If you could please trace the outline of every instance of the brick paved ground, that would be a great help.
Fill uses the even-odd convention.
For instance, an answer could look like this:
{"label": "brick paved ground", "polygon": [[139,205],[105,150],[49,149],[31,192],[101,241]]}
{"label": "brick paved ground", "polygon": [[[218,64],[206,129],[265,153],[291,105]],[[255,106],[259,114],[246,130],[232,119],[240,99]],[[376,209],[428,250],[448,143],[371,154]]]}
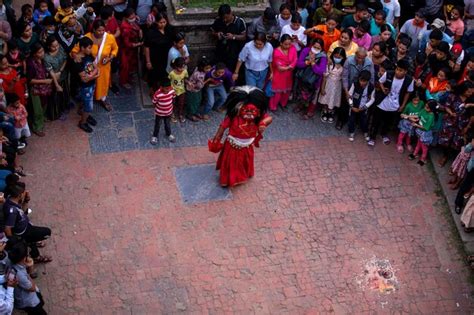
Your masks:
{"label": "brick paved ground", "polygon": [[[396,313],[473,313],[467,269],[451,238],[451,231],[439,209],[433,205],[438,201],[430,172],[395,153],[395,147],[379,145],[372,151],[359,138],[352,144],[319,122],[307,124],[306,135],[314,130],[314,138],[265,141],[256,154],[257,176],[247,184],[233,189],[230,199],[196,204],[184,204],[177,186],[175,172],[182,167],[215,163],[216,157],[201,146],[122,151],[130,148],[116,146],[117,138],[106,138],[116,148],[109,151],[106,146],[94,148],[95,134],[90,138],[75,127],[76,117],[72,115],[68,121],[50,123],[45,138],[33,138],[27,153],[21,159],[29,175],[26,180],[32,192],[33,221],[37,224],[49,223],[55,234],[44,251],[54,256],[54,262],[43,268],[38,281],[45,295],[48,310],[53,314],[79,313],[88,314],[166,314],[175,313],[212,314],[235,313],[239,314]],[[396,292],[384,294],[370,288],[364,281],[364,265],[373,257],[390,260],[398,282]],[[100,114],[112,123],[118,115]],[[270,128],[277,130],[285,128],[276,124]],[[133,135],[137,128],[128,130]]]}

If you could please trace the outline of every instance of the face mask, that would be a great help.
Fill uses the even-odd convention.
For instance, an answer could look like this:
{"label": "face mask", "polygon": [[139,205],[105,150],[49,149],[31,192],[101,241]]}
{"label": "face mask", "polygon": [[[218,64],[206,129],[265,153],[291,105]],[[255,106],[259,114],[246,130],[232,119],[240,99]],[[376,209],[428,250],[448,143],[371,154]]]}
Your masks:
{"label": "face mask", "polygon": [[127,19],[128,23],[134,23],[136,20],[137,19]]}
{"label": "face mask", "polygon": [[53,30],[47,30],[47,33],[49,34],[53,34],[56,32]]}
{"label": "face mask", "polygon": [[337,64],[340,64],[342,62],[342,58],[334,58],[334,62]]}
{"label": "face mask", "polygon": [[315,54],[319,54],[321,51],[320,49],[312,48],[311,47],[311,51]]}

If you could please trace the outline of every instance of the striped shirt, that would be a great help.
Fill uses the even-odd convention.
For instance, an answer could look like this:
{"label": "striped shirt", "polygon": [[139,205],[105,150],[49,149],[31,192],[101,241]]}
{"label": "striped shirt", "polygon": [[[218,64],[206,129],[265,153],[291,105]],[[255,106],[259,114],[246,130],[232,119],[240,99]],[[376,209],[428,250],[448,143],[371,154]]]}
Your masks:
{"label": "striped shirt", "polygon": [[172,114],[173,108],[173,101],[176,96],[175,90],[171,88],[167,93],[164,93],[160,87],[155,93],[153,97],[152,101],[155,106],[155,115],[160,116],[169,116]]}

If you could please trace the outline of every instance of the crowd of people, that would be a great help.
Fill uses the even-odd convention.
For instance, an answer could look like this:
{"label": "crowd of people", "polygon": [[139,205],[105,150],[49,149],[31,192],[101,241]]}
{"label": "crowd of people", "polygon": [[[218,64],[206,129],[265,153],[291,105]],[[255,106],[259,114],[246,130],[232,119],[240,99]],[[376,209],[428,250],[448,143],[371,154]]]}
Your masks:
{"label": "crowd of people", "polygon": [[0,234],[0,301],[0,314],[10,314],[14,306],[31,314],[45,314],[41,294],[33,279],[37,276],[33,265],[50,262],[52,258],[38,252],[52,232],[49,228],[30,224],[29,194],[21,177],[25,175],[18,158],[26,152],[30,135],[45,136],[45,121],[65,120],[71,111],[79,113],[78,128],[90,134],[98,123],[91,114],[96,104],[109,111],[114,109],[106,96],[132,87],[140,62],[155,106],[155,125],[150,142],[158,145],[161,122],[168,142],[180,141],[172,134],[173,124],[206,123],[214,111],[223,112],[228,93],[235,86],[247,85],[261,88],[269,98],[269,112],[288,112],[289,106],[305,120],[319,118],[317,122],[340,129],[347,128],[348,141],[355,141],[357,133],[371,148],[381,141],[385,146],[394,142],[394,154],[407,154],[407,158],[423,166],[432,147],[441,147],[440,167],[454,159],[450,169],[452,190],[458,190],[456,209],[467,232],[474,232],[474,199],[470,199],[474,178],[474,161],[472,153],[474,142],[474,30],[474,0],[367,0],[301,0],[282,2],[280,6],[266,8],[262,15],[248,22],[234,14],[229,4],[221,4],[210,30],[217,46],[213,58],[191,55],[185,34],[170,24],[165,3],[151,0],[36,0],[22,6],[20,12],[15,12],[5,0],[0,1],[0,188],[3,192],[2,230]]}

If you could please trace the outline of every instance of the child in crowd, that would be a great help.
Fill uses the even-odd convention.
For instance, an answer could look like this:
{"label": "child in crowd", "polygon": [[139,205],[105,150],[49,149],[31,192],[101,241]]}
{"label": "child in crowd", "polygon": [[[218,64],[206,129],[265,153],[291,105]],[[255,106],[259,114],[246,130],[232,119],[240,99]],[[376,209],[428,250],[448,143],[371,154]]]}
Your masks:
{"label": "child in crowd", "polygon": [[211,70],[211,66],[207,58],[204,55],[199,62],[198,65],[191,76],[186,82],[186,100],[188,120],[189,119],[194,122],[198,121],[201,117],[198,112],[202,101],[202,91],[204,87],[210,80],[209,77],[207,80],[205,79],[206,73]]}
{"label": "child in crowd", "polygon": [[[203,119],[208,121],[209,117],[209,111],[213,108],[219,111],[223,111],[226,109],[220,108],[225,101],[227,97],[226,86],[230,87],[234,85],[234,82],[232,78],[232,72],[228,69],[224,63],[220,62],[214,67],[206,74],[205,79],[207,83],[207,101],[206,105],[203,110]],[[217,101],[215,98],[216,93],[218,96]]]}
{"label": "child in crowd", "polygon": [[59,1],[60,5],[56,13],[54,18],[57,23],[66,23],[69,17],[74,14],[74,8],[71,0],[61,0]]}
{"label": "child in crowd", "polygon": [[[13,116],[14,120],[15,134],[15,138],[18,140],[27,138],[31,136],[29,126],[27,120],[28,114],[26,109],[24,105],[20,103],[20,98],[15,94],[10,94],[8,98],[9,104],[7,108],[7,113]],[[21,141],[24,142],[26,141]]]}
{"label": "child in crowd", "polygon": [[25,57],[21,51],[20,50],[16,41],[12,39],[12,40],[8,41],[7,44],[8,49],[8,53],[6,56],[8,63],[11,68],[15,69],[17,73],[21,78],[25,78],[26,70],[26,66]]}
{"label": "child in crowd", "polygon": [[120,26],[121,32],[120,40],[121,38],[120,64],[119,75],[120,79],[119,82],[124,88],[131,89],[130,80],[131,82],[131,73],[137,70],[138,48],[143,45],[143,34],[137,22],[137,16],[133,8],[129,8],[124,11],[124,18]]}
{"label": "child in crowd", "polygon": [[390,139],[388,136],[388,132],[391,125],[396,117],[399,110],[403,111],[409,99],[410,95],[414,90],[414,84],[412,78],[407,73],[410,66],[407,60],[402,59],[397,62],[395,72],[386,72],[379,80],[381,90],[383,93],[383,99],[379,105],[375,107],[373,115],[372,127],[370,133],[370,139],[367,144],[370,146],[375,146],[375,139],[380,127],[381,127],[381,134],[383,139],[383,143],[387,145],[390,144]]}
{"label": "child in crowd", "polygon": [[436,76],[431,77],[426,86],[426,99],[429,100],[433,99],[439,101],[442,96],[446,93],[446,89],[448,84],[448,79],[451,73],[450,68],[444,68],[439,70]]}
{"label": "child in crowd", "polygon": [[45,17],[50,16],[51,16],[51,14],[48,9],[48,4],[46,0],[40,0],[36,3],[38,4],[38,8],[34,10],[33,16],[33,20],[37,29],[42,29],[43,27],[42,23]]}
{"label": "child in crowd", "polygon": [[90,114],[93,109],[94,98],[95,82],[99,75],[98,68],[95,63],[91,53],[93,43],[91,39],[87,37],[82,37],[79,41],[79,51],[76,55],[73,65],[73,72],[77,73],[81,79],[80,86],[80,90],[79,94],[82,102],[82,107],[81,118],[79,122],[79,128],[90,134],[94,130],[89,126],[96,126],[97,122]]}
{"label": "child in crowd", "polygon": [[42,30],[39,36],[39,39],[44,46],[48,37],[53,36],[56,32],[56,24],[53,17],[52,16],[48,16],[43,19],[43,20],[41,24],[42,28]]}
{"label": "child in crowd", "polygon": [[419,113],[424,107],[425,103],[420,99],[420,94],[416,91],[411,101],[407,105],[401,115],[401,119],[398,126],[400,130],[399,135],[397,141],[397,150],[400,154],[404,152],[403,142],[405,141],[407,149],[410,153],[413,152],[413,148],[411,144],[411,138],[414,134],[414,128],[412,123],[419,121]]}
{"label": "child in crowd", "polygon": [[431,100],[425,105],[424,109],[419,112],[419,119],[417,122],[413,122],[412,125],[416,128],[415,132],[418,138],[417,145],[413,153],[409,155],[408,159],[413,160],[417,158],[419,153],[421,152],[421,156],[418,162],[419,165],[422,166],[426,163],[427,159],[429,145],[432,143],[433,137],[431,129],[434,123],[438,104],[435,100]]}
{"label": "child in crowd", "polygon": [[154,128],[153,135],[150,141],[151,144],[154,145],[158,144],[159,140],[158,136],[161,122],[163,119],[166,136],[170,142],[174,142],[175,138],[171,132],[170,121],[173,111],[173,103],[176,97],[176,93],[172,86],[171,82],[168,79],[163,80],[159,89],[155,93],[153,97],[152,101],[155,107],[155,123]]}
{"label": "child in crowd", "polygon": [[330,62],[328,62],[327,69],[323,78],[319,100],[319,102],[323,107],[321,118],[322,122],[334,123],[334,112],[335,108],[339,108],[341,103],[342,87],[342,78],[343,66],[346,59],[346,55],[345,50],[341,47],[336,47],[333,51],[330,57]]}
{"label": "child in crowd", "polygon": [[184,58],[185,64],[186,66],[189,62],[189,52],[187,47],[185,44],[185,34],[181,32],[178,32],[175,36],[173,41],[173,45],[168,52],[167,67],[166,69],[169,74],[172,70],[171,62],[175,59],[179,57],[180,57]]}
{"label": "child in crowd", "polygon": [[158,6],[157,4],[153,4],[151,8],[150,12],[147,17],[146,20],[146,24],[149,29],[153,24],[154,24],[156,20],[156,16],[159,12]]}
{"label": "child in crowd", "polygon": [[185,59],[181,57],[178,57],[171,62],[172,71],[169,73],[169,77],[172,86],[176,94],[175,102],[174,107],[174,114],[170,121],[175,123],[179,121],[184,124],[185,121],[184,115],[185,107],[185,99],[186,101],[185,92],[186,92],[185,85],[185,81],[189,76],[186,67]]}
{"label": "child in crowd", "polygon": [[371,75],[370,71],[364,70],[359,73],[358,81],[357,81],[350,86],[349,93],[350,97],[348,101],[350,108],[348,125],[349,137],[349,141],[353,142],[355,134],[355,124],[358,119],[361,130],[364,134],[365,140],[369,141],[368,132],[368,117],[367,113],[368,109],[375,101],[375,92],[373,84],[370,83]]}
{"label": "child in crowd", "polygon": [[449,31],[451,32],[453,37],[455,41],[459,41],[462,37],[464,33],[465,27],[463,20],[464,15],[464,11],[463,7],[459,6],[454,6],[451,11],[449,19],[447,23]]}
{"label": "child in crowd", "polygon": [[277,21],[281,29],[283,29],[283,27],[290,24],[292,15],[291,12],[291,7],[289,4],[285,3],[284,3],[280,6],[279,10],[280,14],[278,15],[277,16]]}

